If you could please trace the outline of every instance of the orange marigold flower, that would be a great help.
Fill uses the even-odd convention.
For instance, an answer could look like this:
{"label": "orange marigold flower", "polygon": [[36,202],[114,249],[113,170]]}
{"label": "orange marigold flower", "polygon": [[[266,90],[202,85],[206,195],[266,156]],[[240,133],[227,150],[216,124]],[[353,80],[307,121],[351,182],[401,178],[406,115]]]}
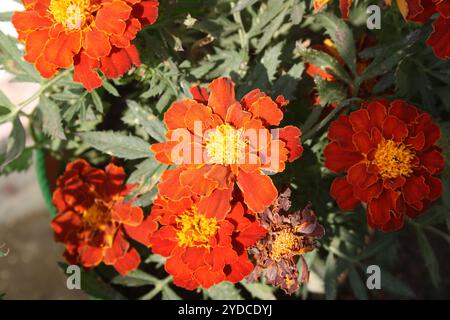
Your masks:
{"label": "orange marigold flower", "polygon": [[140,65],[140,59],[136,48],[131,42],[145,25],[154,23],[158,16],[158,1],[154,0],[22,0],[26,11],[13,13],[12,21],[18,33],[19,39],[25,42],[25,60],[34,64],[36,68],[44,78],[51,78],[61,69],[69,68],[74,64],[74,81],[82,83],[90,91],[102,85],[102,80],[97,72],[98,68],[107,78],[116,78],[121,76],[134,65]]}
{"label": "orange marigold flower", "polygon": [[[280,96],[274,101],[258,89],[252,91],[244,96],[240,102],[235,99],[234,84],[229,78],[218,78],[209,85],[210,92],[196,87],[192,88],[194,99],[187,99],[175,102],[165,113],[164,121],[169,131],[167,133],[168,142],[153,144],[151,148],[157,160],[166,164],[179,164],[177,168],[164,173],[158,186],[160,194],[172,200],[178,201],[187,196],[192,192],[200,197],[199,208],[205,215],[216,214],[224,215],[231,210],[230,202],[235,182],[243,195],[243,200],[252,212],[261,212],[275,200],[277,191],[272,181],[262,170],[273,173],[284,171],[286,161],[292,162],[301,156],[303,149],[300,142],[301,130],[293,125],[275,130],[271,133],[270,128],[279,125],[283,117],[283,112],[288,101]],[[183,153],[180,157],[180,145],[184,147]]]}
{"label": "orange marigold flower", "polygon": [[53,202],[59,213],[53,220],[51,224],[54,231],[56,241],[65,243],[66,247],[64,255],[70,264],[78,264],[87,268],[95,267],[102,262],[115,268],[120,274],[124,275],[137,268],[140,263],[140,257],[136,249],[132,248],[127,240],[127,236],[148,246],[149,236],[158,226],[149,219],[145,220],[141,208],[133,207],[131,203],[123,201],[132,188],[132,186],[124,184],[125,174],[124,169],[111,163],[103,170],[94,168],[84,160],[79,159],[68,164],[65,172],[57,181],[57,187],[53,194]]}
{"label": "orange marigold flower", "polygon": [[324,150],[325,166],[333,172],[345,172],[346,175],[335,179],[331,187],[331,193],[342,210],[353,210],[359,202],[367,203],[367,217],[369,226],[386,231],[402,228],[405,215],[413,219],[424,211],[431,202],[439,198],[442,192],[442,184],[438,176],[444,166],[444,160],[440,148],[435,145],[440,136],[440,128],[433,123],[430,115],[400,100],[390,102],[382,100],[374,100],[361,109],[340,117],[329,126],[328,137],[330,142]]}
{"label": "orange marigold flower", "polygon": [[[255,268],[251,274],[247,279],[251,281],[256,281],[263,274],[267,283],[273,285],[278,286],[288,294],[296,292],[299,288],[299,277],[301,282],[308,282],[309,278],[309,271],[308,266],[302,255],[315,249],[316,247],[316,240],[322,237],[325,232],[323,226],[318,223],[314,212],[311,210],[309,205],[301,211],[289,212],[291,205],[290,199],[291,191],[288,187],[280,195],[271,207],[265,210],[260,216],[261,223],[268,231],[265,237],[260,240],[252,247],[248,250],[255,260]],[[300,279],[297,263],[297,256],[300,256],[300,260],[302,265],[302,274]]]}
{"label": "orange marigold flower", "polygon": [[[350,8],[352,4],[352,0],[340,0],[340,8],[342,19],[347,20],[348,20],[350,13]],[[317,12],[323,9],[328,3],[332,2],[332,0],[314,0],[314,10]]]}
{"label": "orange marigold flower", "polygon": [[249,215],[245,206],[240,201],[234,202],[231,212],[227,215],[214,213],[206,214],[200,210],[199,198],[195,194],[178,201],[174,201],[160,195],[154,202],[150,218],[152,222],[160,224],[158,230],[151,235],[150,242],[153,252],[168,258],[164,269],[173,276],[174,284],[189,290],[195,289],[199,287],[207,288],[222,281],[239,282],[253,270],[253,266],[248,257],[246,249],[254,243],[267,232],[255,219],[255,215]]}

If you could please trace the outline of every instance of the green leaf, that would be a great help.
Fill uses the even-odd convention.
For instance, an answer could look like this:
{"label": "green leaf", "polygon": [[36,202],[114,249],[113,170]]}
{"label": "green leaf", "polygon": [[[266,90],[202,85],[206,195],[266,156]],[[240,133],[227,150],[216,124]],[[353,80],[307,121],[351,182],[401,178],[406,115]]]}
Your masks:
{"label": "green leaf", "polygon": [[251,293],[252,297],[263,300],[276,300],[276,298],[274,294],[273,295],[274,288],[265,284],[256,282],[254,283],[243,281],[241,283],[245,288],[245,289]]}
{"label": "green leaf", "polygon": [[416,296],[415,295],[412,289],[406,284],[392,275],[392,274],[383,269],[382,268],[381,277],[381,287],[382,289],[390,292],[401,297],[409,298],[413,298]]}
{"label": "green leaf", "polygon": [[66,140],[66,138],[63,127],[62,128],[62,123],[59,106],[55,103],[46,97],[42,96],[39,103],[39,109],[42,115],[42,128],[44,133],[48,134],[51,138],[55,139]]}
{"label": "green leaf", "polygon": [[102,87],[108,92],[112,95],[116,97],[120,97],[120,94],[114,86],[105,79],[101,79],[103,80]]}
{"label": "green leaf", "polygon": [[367,300],[368,296],[367,291],[365,285],[360,277],[360,276],[357,271],[353,265],[349,265],[349,270],[348,268],[349,274],[349,280],[352,290],[356,297],[360,300]]}
{"label": "green leaf", "polygon": [[439,264],[434,253],[433,249],[430,244],[426,236],[421,227],[415,225],[416,232],[417,236],[417,239],[420,251],[430,275],[433,284],[437,289],[441,282],[439,270]]}
{"label": "green leaf", "polygon": [[168,286],[164,286],[162,289],[162,300],[182,300],[182,298],[176,294],[177,293]]}
{"label": "green leaf", "polygon": [[206,294],[213,300],[243,300],[242,295],[241,297],[240,292],[232,283],[228,282],[223,282],[209,288],[205,290]]}
{"label": "green leaf", "polygon": [[3,161],[0,166],[0,173],[4,170],[6,166],[19,157],[23,151],[25,147],[25,141],[26,137],[25,135],[25,131],[19,117],[16,117],[13,122],[13,126],[12,130],[8,139],[8,143],[5,156]]}
{"label": "green leaf", "polygon": [[270,83],[272,83],[275,78],[275,75],[278,68],[281,62],[280,58],[284,44],[284,42],[281,42],[276,45],[266,50],[261,60],[261,63],[265,68],[267,72],[267,77]]}
{"label": "green leaf", "polygon": [[0,12],[0,21],[3,22],[10,22],[11,20],[11,19],[13,12]]}
{"label": "green leaf", "polygon": [[328,254],[325,264],[325,274],[324,278],[325,288],[325,296],[327,300],[332,300],[336,299],[337,295],[337,288],[338,284],[337,279],[338,275],[337,260],[331,250]]}
{"label": "green leaf", "polygon": [[5,56],[14,61],[17,66],[23,73],[29,77],[23,77],[23,81],[27,79],[31,82],[40,82],[41,80],[39,75],[32,65],[23,60],[22,57],[23,55],[18,48],[16,42],[10,37],[6,35],[0,31],[0,49]]}
{"label": "green leaf", "polygon": [[345,88],[342,84],[335,82],[327,81],[319,77],[315,77],[316,88],[318,92],[320,99],[320,105],[323,106],[334,103],[339,103],[347,98],[347,93]]}
{"label": "green leaf", "polygon": [[[92,298],[104,300],[121,300],[125,298],[112,287],[103,281],[99,275],[93,270],[87,271],[81,268],[81,289]],[[65,263],[58,263],[64,273],[66,272],[68,265]]]}
{"label": "green leaf", "polygon": [[91,97],[93,102],[96,109],[99,113],[103,113],[103,103],[100,97],[96,91],[95,90],[91,92]]}
{"label": "green leaf", "polygon": [[351,86],[352,80],[348,74],[339,62],[327,53],[313,49],[298,48],[297,52],[298,52],[301,57],[307,62],[312,64],[318,67],[322,70],[331,73]]}
{"label": "green leaf", "polygon": [[[8,164],[0,174],[1,175],[7,175],[13,172],[21,172],[26,170],[31,166],[33,158],[32,156],[33,154],[33,149],[31,148],[25,148],[25,149],[18,158]],[[0,154],[0,162],[1,164],[4,160],[2,156]]]}
{"label": "green leaf", "polygon": [[79,135],[84,142],[90,146],[109,155],[127,159],[137,159],[151,157],[150,145],[149,143],[137,137],[123,134],[111,131],[95,131],[93,132],[87,132],[79,133]]}
{"label": "green leaf", "polygon": [[127,103],[129,108],[123,119],[126,123],[136,125],[136,124],[142,126],[145,131],[153,138],[159,142],[165,141],[165,137],[166,131],[165,127],[162,121],[157,118],[149,109],[145,109],[136,102],[128,99]]}
{"label": "green leaf", "polygon": [[302,76],[304,69],[304,63],[300,62],[292,66],[287,73],[282,75],[274,84],[272,89],[275,95],[282,95],[289,100],[294,99],[298,84],[302,78]]}
{"label": "green leaf", "polygon": [[352,31],[344,21],[334,15],[326,13],[322,13],[317,15],[317,19],[322,26],[326,28],[326,33],[330,36],[335,45],[337,50],[350,69],[353,74],[356,75],[356,63],[355,42]]}
{"label": "green leaf", "polygon": [[292,8],[291,17],[291,22],[295,25],[297,25],[301,23],[302,22],[306,7],[306,4],[303,2],[299,3],[295,3]]}
{"label": "green leaf", "polygon": [[241,11],[246,8],[253,5],[254,4],[260,1],[261,0],[239,0],[237,4],[234,7],[231,12],[234,13]]}
{"label": "green leaf", "polygon": [[130,287],[138,287],[158,284],[161,280],[157,278],[140,270],[135,270],[131,272],[126,276],[118,276],[112,279],[111,283],[123,286]]}

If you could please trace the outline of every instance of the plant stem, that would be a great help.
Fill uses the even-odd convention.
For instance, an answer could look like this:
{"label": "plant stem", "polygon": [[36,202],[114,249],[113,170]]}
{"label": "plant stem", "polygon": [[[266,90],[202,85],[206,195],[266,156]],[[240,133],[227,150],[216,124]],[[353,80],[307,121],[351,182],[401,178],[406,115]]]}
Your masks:
{"label": "plant stem", "polygon": [[150,291],[150,292],[139,298],[139,300],[150,300],[154,298],[167,284],[173,280],[172,276],[169,276],[161,280],[155,286],[155,288]]}

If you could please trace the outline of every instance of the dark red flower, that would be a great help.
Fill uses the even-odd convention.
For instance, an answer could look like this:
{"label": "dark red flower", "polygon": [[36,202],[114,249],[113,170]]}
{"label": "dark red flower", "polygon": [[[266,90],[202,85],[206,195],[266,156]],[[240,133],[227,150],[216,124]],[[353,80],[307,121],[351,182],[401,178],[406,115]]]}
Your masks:
{"label": "dark red flower", "polygon": [[369,226],[386,231],[402,228],[405,215],[413,219],[425,210],[430,203],[440,197],[442,190],[442,184],[438,176],[444,166],[444,159],[436,143],[440,136],[440,129],[432,120],[430,115],[400,100],[392,101],[376,100],[368,103],[366,107],[346,115],[341,116],[331,124],[328,133],[329,143],[324,150],[325,166],[333,172],[343,172],[347,175],[335,179],[331,187],[331,193],[342,210],[353,210],[360,202],[367,203],[367,214]]}

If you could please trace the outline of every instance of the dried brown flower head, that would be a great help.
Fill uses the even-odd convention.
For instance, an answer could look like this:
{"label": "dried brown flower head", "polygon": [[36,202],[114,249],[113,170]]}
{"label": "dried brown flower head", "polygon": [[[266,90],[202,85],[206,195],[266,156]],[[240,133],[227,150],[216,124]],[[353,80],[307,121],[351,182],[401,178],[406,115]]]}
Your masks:
{"label": "dried brown flower head", "polygon": [[268,231],[266,237],[257,242],[255,246],[251,247],[249,251],[253,256],[255,260],[255,267],[253,272],[247,279],[250,281],[256,281],[262,272],[268,284],[278,286],[288,294],[292,294],[299,289],[299,273],[297,265],[297,256],[301,256],[302,270],[301,282],[307,282],[309,277],[309,269],[302,255],[315,249],[316,245],[316,239],[321,238],[324,234],[324,228],[318,223],[315,215],[309,205],[300,211],[292,212],[288,212],[291,206],[290,198],[291,190],[287,188],[280,195],[271,207],[267,209],[260,215],[261,225],[265,227]]}

